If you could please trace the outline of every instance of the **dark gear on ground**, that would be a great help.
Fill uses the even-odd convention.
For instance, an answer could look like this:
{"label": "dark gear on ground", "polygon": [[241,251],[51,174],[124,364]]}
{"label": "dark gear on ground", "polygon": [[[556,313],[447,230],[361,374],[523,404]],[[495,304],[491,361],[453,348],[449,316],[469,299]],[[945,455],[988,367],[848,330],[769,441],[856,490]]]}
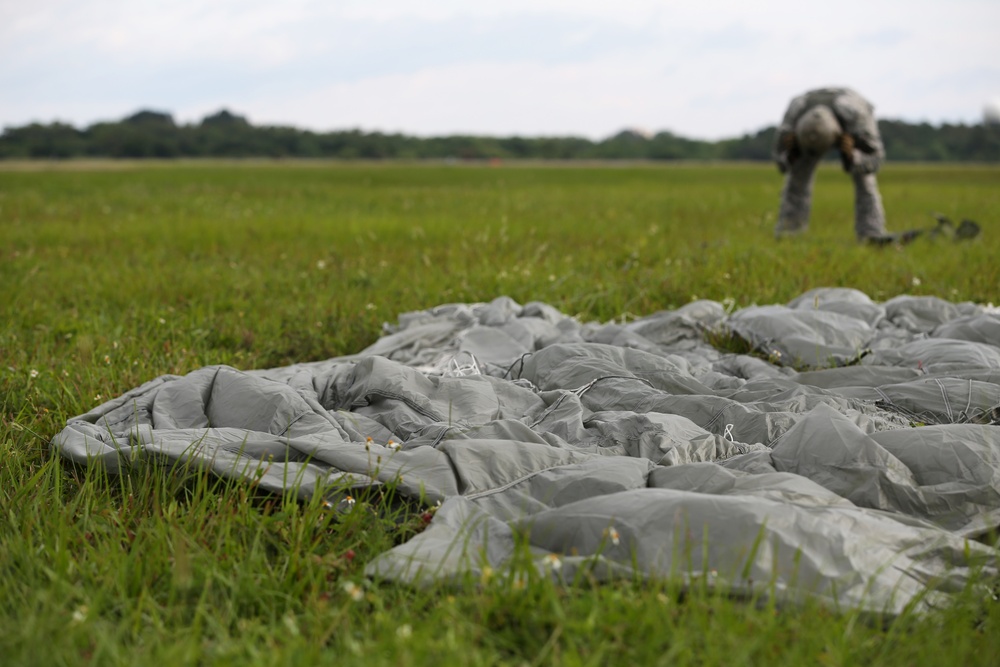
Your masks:
{"label": "dark gear on ground", "polygon": [[971,219],[966,218],[961,221],[957,227],[954,224],[951,219],[939,213],[936,213],[932,215],[938,222],[937,226],[933,229],[929,231],[929,236],[933,238],[946,237],[957,241],[962,240],[970,240],[978,237],[981,231],[980,225]]}
{"label": "dark gear on ground", "polygon": [[956,241],[970,240],[978,237],[981,231],[979,224],[970,219],[963,219],[957,228],[951,220],[942,214],[933,214],[938,223],[935,227],[928,229],[915,229],[897,233],[888,233],[883,235],[871,237],[865,240],[869,245],[881,246],[894,245],[906,245],[922,235],[932,239],[947,238]]}
{"label": "dark gear on ground", "polygon": [[980,226],[975,222],[969,219],[963,219],[959,225],[955,232],[955,240],[967,240],[972,239],[978,236],[980,232]]}
{"label": "dark gear on ground", "polygon": [[885,155],[874,114],[874,107],[856,92],[846,88],[824,88],[808,92],[792,100],[776,133],[774,158],[780,171],[786,175],[775,233],[778,237],[805,232],[808,227],[815,170],[826,152],[835,147],[840,151],[843,168],[853,178],[855,189],[855,232],[858,239],[863,241],[888,237],[885,224],[885,215],[875,176]]}

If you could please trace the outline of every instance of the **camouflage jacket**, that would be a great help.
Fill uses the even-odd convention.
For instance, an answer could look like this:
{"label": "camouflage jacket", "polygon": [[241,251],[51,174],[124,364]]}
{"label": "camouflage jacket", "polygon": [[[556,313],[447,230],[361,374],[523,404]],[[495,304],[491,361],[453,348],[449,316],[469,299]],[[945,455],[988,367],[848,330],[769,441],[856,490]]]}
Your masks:
{"label": "camouflage jacket", "polygon": [[794,135],[794,128],[799,118],[807,111],[816,105],[825,105],[832,110],[845,134],[850,135],[853,140],[854,151],[853,162],[864,172],[870,173],[876,171],[886,155],[875,118],[873,105],[855,91],[847,88],[823,88],[810,91],[794,98],[790,103],[776,133],[774,152],[775,161],[782,161],[785,157],[784,152]]}

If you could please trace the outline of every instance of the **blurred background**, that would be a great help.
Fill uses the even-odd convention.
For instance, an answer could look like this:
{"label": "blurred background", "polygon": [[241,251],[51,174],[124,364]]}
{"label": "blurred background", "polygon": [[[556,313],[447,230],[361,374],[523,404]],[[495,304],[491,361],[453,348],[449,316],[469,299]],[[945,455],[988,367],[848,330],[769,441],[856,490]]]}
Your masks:
{"label": "blurred background", "polygon": [[167,116],[176,125],[196,125],[224,109],[253,126],[276,126],[325,133],[348,130],[422,137],[452,135],[577,137],[598,142],[626,130],[642,139],[661,133],[697,140],[715,141],[754,134],[777,123],[789,99],[807,89],[830,85],[852,86],[875,103],[878,116],[915,125],[974,125],[1000,120],[1000,4],[993,0],[851,0],[835,3],[709,1],[699,2],[558,0],[402,1],[223,0],[210,3],[197,1],[43,0],[27,3],[4,0],[0,7],[0,125],[8,129],[56,122],[80,130],[148,110]]}

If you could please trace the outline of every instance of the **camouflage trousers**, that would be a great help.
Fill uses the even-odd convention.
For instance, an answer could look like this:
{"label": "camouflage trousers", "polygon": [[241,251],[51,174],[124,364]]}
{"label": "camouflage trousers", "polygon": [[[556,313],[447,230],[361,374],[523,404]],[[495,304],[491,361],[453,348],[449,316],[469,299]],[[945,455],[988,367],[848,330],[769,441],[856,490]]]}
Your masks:
{"label": "camouflage trousers", "polygon": [[[812,190],[817,166],[822,158],[818,156],[802,155],[788,170],[785,183],[781,194],[781,201],[775,233],[778,237],[800,233],[807,230],[811,207]],[[885,213],[874,173],[864,174],[851,173],[855,190],[855,232],[859,241],[886,235]]]}

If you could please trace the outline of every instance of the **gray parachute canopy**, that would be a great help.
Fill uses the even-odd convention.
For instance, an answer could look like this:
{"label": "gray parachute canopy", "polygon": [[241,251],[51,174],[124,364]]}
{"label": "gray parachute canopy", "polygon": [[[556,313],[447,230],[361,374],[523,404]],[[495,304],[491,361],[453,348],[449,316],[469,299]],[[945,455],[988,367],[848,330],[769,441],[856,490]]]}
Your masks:
{"label": "gray parachute canopy", "polygon": [[[410,583],[455,580],[505,568],[517,544],[525,540],[539,571],[566,578],[583,566],[598,576],[705,577],[738,593],[768,592],[790,601],[810,597],[841,606],[898,614],[907,604],[932,605],[965,586],[973,574],[997,575],[999,552],[983,538],[1000,526],[1000,316],[994,309],[930,297],[900,297],[878,304],[856,289],[815,289],[784,305],[752,306],[729,314],[720,303],[703,300],[626,323],[582,323],[543,303],[518,304],[504,296],[489,303],[448,305],[402,315],[375,344],[357,355],[266,370],[240,371],[223,365],[157,378],[70,421],[51,443],[63,457],[115,471],[147,456],[194,464],[277,492],[322,493],[334,503],[353,488],[390,483],[411,497],[442,504],[426,530],[368,564],[368,575]],[[723,353],[704,342],[707,331],[737,335],[753,346],[753,355]]]}

